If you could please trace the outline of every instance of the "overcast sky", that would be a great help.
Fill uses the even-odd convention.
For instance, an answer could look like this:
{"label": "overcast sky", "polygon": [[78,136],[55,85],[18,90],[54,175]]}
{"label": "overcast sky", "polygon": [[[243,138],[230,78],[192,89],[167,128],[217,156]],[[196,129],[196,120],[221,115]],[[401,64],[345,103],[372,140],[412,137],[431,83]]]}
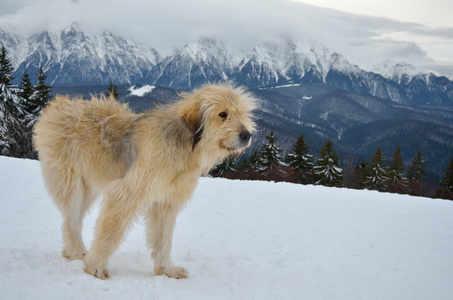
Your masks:
{"label": "overcast sky", "polygon": [[403,60],[453,77],[453,1],[449,0],[359,0],[300,0],[296,1],[280,0],[126,0],[0,0],[0,28],[23,34],[29,34],[49,28],[55,30],[69,25],[74,21],[79,23],[82,28],[92,33],[99,33],[106,30],[153,47],[167,54],[173,47],[180,47],[201,37],[211,37],[220,39],[236,47],[247,48],[259,43],[278,41],[282,39],[291,38],[300,43],[318,42],[342,54],[350,61],[362,67],[368,68],[386,59]]}

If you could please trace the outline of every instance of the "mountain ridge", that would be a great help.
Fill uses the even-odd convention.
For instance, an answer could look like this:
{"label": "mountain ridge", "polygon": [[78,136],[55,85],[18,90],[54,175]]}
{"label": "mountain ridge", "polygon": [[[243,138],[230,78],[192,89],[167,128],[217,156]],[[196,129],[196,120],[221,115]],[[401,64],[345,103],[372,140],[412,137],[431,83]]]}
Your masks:
{"label": "mountain ridge", "polygon": [[47,31],[27,37],[22,37],[0,30],[1,41],[9,50],[13,65],[16,69],[14,76],[17,83],[25,70],[32,74],[42,65],[51,85],[98,85],[113,82],[119,84],[149,84],[178,89],[193,89],[207,82],[231,81],[252,88],[261,88],[269,86],[303,83],[317,83],[410,105],[431,104],[453,104],[453,82],[446,77],[429,73],[421,73],[414,70],[412,66],[402,63],[385,63],[371,71],[366,71],[350,62],[339,53],[330,50],[320,44],[302,45],[293,40],[288,39],[281,43],[265,43],[257,45],[248,51],[233,49],[221,41],[210,38],[202,38],[183,47],[164,57],[154,48],[141,45],[108,32],[97,35],[87,35],[76,23],[58,32]]}

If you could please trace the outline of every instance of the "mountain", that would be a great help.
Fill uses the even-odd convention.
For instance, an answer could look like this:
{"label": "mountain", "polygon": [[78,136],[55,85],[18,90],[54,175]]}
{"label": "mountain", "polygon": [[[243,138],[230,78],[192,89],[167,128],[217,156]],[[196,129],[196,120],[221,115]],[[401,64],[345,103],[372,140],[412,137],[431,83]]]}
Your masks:
{"label": "mountain", "polygon": [[412,65],[406,63],[389,61],[389,60],[373,68],[373,72],[380,74],[391,81],[396,82],[402,91],[403,95],[408,95],[405,103],[412,104],[452,104],[451,100],[453,96],[453,82],[444,76],[438,76],[432,73],[424,73],[419,71]]}
{"label": "mountain", "polygon": [[386,78],[394,81],[398,83],[405,82],[411,82],[412,78],[418,75],[423,74],[417,70],[413,65],[407,63],[401,62],[396,62],[391,60],[387,60],[373,67],[372,70],[375,73],[380,74]]}
{"label": "mountain", "polygon": [[152,69],[141,82],[149,82],[156,85],[173,88],[182,89],[190,89],[198,87],[207,82],[218,82],[228,80],[233,72],[234,61],[232,52],[224,43],[213,39],[202,38],[195,42],[187,45],[183,48],[175,51],[172,55],[165,58]]}
{"label": "mountain", "polygon": [[86,35],[77,24],[73,24],[57,33],[46,31],[31,36],[27,38],[15,36],[0,30],[2,41],[13,56],[12,62],[16,68],[14,75],[18,82],[25,70],[30,74],[36,74],[40,66],[43,67],[50,85],[77,85],[106,84],[110,82],[131,83],[138,81],[161,59],[157,51],[116,36],[106,31],[101,35]]}
{"label": "mountain", "polygon": [[372,71],[366,71],[351,63],[339,53],[318,44],[302,45],[290,39],[280,43],[265,43],[254,47],[249,51],[233,49],[222,42],[214,39],[202,38],[175,51],[170,55],[162,57],[156,50],[106,32],[100,35],[87,35],[76,23],[58,32],[47,31],[27,37],[18,36],[0,30],[1,41],[8,48],[15,71],[16,82],[19,82],[25,69],[32,75],[42,65],[51,85],[98,85],[113,82],[119,84],[151,84],[174,89],[193,89],[207,82],[216,82],[228,80],[253,88],[262,88],[272,86],[303,83],[314,83],[389,100],[396,103],[411,105],[430,104],[453,105],[453,82],[447,78],[427,72],[423,73],[415,71],[412,66],[402,63],[385,62]]}
{"label": "mountain", "polygon": [[342,159],[342,165],[354,164],[363,159],[369,159],[379,146],[389,160],[399,144],[407,166],[414,157],[419,149],[423,152],[430,178],[438,178],[443,175],[453,152],[453,107],[428,105],[408,106],[372,96],[355,93],[337,89],[323,90],[319,85],[307,84],[295,85],[258,90],[254,92],[262,99],[259,121],[263,132],[257,133],[261,143],[265,141],[261,135],[266,135],[272,127],[283,149],[289,149],[294,143],[299,134],[303,133],[310,148],[311,153],[318,154],[323,144],[328,138],[332,140]]}

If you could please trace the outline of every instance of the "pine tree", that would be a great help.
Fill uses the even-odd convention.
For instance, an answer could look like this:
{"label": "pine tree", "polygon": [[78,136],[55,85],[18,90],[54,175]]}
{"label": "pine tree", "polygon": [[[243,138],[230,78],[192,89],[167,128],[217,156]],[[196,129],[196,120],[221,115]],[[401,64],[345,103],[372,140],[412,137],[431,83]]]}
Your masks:
{"label": "pine tree", "polygon": [[302,183],[310,183],[310,179],[312,171],[314,165],[313,160],[313,155],[308,153],[309,149],[308,145],[305,142],[304,136],[302,133],[298,138],[290,151],[286,157],[286,161],[296,172],[296,176],[302,179]]}
{"label": "pine tree", "polygon": [[52,87],[46,84],[46,80],[47,78],[41,66],[37,74],[38,83],[35,89],[36,92],[34,96],[33,103],[32,105],[36,108],[35,109],[34,113],[38,115],[39,115],[40,112],[51,98],[50,91],[51,93]]}
{"label": "pine tree", "polygon": [[[23,122],[23,129],[21,145],[22,151],[22,157],[31,158],[37,158],[37,153],[34,151],[32,139],[33,126],[37,121],[44,107],[51,97],[50,95],[51,87],[47,85],[45,81],[47,78],[42,68],[40,68],[37,74],[38,83],[36,87],[34,87],[32,95],[25,99],[24,111],[25,115]],[[28,74],[25,72],[22,82],[22,89],[21,93],[27,96],[30,92]]]}
{"label": "pine tree", "polygon": [[260,162],[259,151],[254,151],[251,155],[249,160],[250,166],[254,171],[258,172],[260,168]]}
{"label": "pine tree", "polygon": [[0,50],[0,84],[3,84],[8,87],[11,85],[11,81],[13,80],[12,74],[14,69],[8,57],[7,49],[2,45],[1,49]]}
{"label": "pine tree", "polygon": [[333,146],[333,142],[329,139],[328,140],[323,147],[320,152],[320,158],[316,160],[316,164],[313,169],[312,175],[312,179],[315,184],[319,184],[329,186],[341,186],[343,178],[343,170],[339,166],[339,158]]}
{"label": "pine tree", "polygon": [[11,84],[13,67],[8,57],[6,48],[2,45],[0,52],[0,155],[17,156],[21,149],[20,145],[23,134],[22,126],[23,110],[23,101],[12,89]]}
{"label": "pine tree", "polygon": [[264,138],[269,142],[263,144],[258,154],[258,170],[262,172],[268,170],[272,166],[283,166],[282,158],[281,153],[283,150],[279,148],[279,147],[276,143],[277,139],[274,135],[273,129],[270,134]]}
{"label": "pine tree", "polygon": [[422,156],[422,152],[419,150],[417,154],[411,162],[411,164],[408,170],[407,176],[409,183],[410,190],[410,194],[420,196],[424,194],[423,188],[423,184],[426,180],[427,172],[425,169],[426,162],[424,161]]}
{"label": "pine tree", "polygon": [[401,149],[400,145],[398,145],[388,168],[388,176],[389,178],[388,183],[389,191],[393,192],[404,193],[407,185],[407,180],[404,174],[404,162],[403,158],[401,154]]}
{"label": "pine tree", "polygon": [[440,186],[444,189],[448,190],[449,192],[453,193],[453,157],[452,157],[445,172],[445,174],[440,183]]}
{"label": "pine tree", "polygon": [[423,160],[422,156],[422,152],[419,150],[416,156],[412,161],[408,171],[407,176],[410,181],[417,181],[422,182],[426,181],[427,172],[425,169],[426,162]]}
{"label": "pine tree", "polygon": [[31,98],[34,93],[34,88],[31,82],[30,77],[27,71],[25,71],[22,78],[21,82],[19,86],[20,91],[19,91],[18,95],[25,100],[25,109],[29,111],[31,110],[27,107],[31,104],[29,102]]}
{"label": "pine tree", "polygon": [[367,166],[365,170],[364,179],[364,185],[369,188],[374,189],[381,191],[385,191],[387,187],[388,177],[388,171],[384,166],[386,161],[386,157],[384,156],[380,147],[378,147],[370,162]]}
{"label": "pine tree", "polygon": [[116,100],[120,99],[117,97],[119,97],[117,85],[110,82],[109,87],[108,85],[106,97],[109,98],[107,97],[113,96]]}
{"label": "pine tree", "polygon": [[309,149],[308,145],[305,142],[304,136],[302,133],[298,138],[290,151],[286,157],[286,162],[290,164],[293,169],[311,173],[313,166],[313,155],[308,153]]}

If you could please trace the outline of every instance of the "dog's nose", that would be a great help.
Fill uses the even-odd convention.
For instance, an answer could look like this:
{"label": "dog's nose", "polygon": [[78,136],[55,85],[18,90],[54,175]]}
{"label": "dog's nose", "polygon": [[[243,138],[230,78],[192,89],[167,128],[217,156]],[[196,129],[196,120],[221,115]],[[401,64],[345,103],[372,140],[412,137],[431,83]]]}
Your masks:
{"label": "dog's nose", "polygon": [[246,143],[250,140],[251,136],[251,133],[249,131],[245,130],[241,132],[240,131],[239,137],[240,141],[245,144]]}

